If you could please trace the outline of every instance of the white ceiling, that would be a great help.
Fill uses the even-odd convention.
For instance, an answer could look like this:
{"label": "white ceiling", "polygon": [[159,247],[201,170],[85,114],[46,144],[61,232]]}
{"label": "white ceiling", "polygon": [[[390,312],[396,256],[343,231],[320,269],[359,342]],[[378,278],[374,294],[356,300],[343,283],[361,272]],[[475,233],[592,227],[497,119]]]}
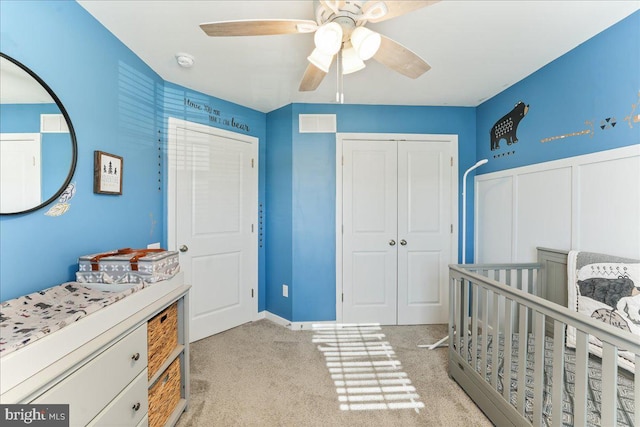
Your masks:
{"label": "white ceiling", "polygon": [[[511,0],[444,0],[436,4],[378,24],[368,23],[367,27],[399,42],[426,60],[433,68],[415,81],[386,68],[374,60],[369,60],[365,69],[344,77],[345,103],[354,104],[457,106],[475,106],[532,73],[640,8],[640,0],[609,1]],[[199,27],[200,23],[224,20],[253,19],[314,19],[313,1],[260,1],[77,0],[80,4],[164,79],[191,89],[267,113],[289,103],[333,103],[336,90],[335,65],[315,92],[299,92],[298,87],[307,65],[306,59],[313,47],[313,34],[240,37],[208,37]],[[174,54],[185,51],[195,57],[195,67],[186,70],[177,65]]]}

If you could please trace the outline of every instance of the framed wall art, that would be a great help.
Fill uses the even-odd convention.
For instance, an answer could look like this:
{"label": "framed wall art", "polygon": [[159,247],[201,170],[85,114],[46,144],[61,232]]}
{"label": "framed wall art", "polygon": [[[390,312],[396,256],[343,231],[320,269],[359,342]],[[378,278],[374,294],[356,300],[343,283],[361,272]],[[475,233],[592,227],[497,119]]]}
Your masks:
{"label": "framed wall art", "polygon": [[119,156],[100,151],[94,151],[94,193],[102,194],[121,195],[122,191],[123,165],[123,158]]}

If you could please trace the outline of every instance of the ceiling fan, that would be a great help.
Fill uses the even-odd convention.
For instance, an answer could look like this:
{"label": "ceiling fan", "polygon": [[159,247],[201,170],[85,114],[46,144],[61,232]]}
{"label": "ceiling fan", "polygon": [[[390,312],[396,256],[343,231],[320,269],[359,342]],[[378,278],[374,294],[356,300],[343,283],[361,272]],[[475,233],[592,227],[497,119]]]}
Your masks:
{"label": "ceiling fan", "polygon": [[367,22],[378,23],[405,14],[438,2],[439,1],[401,1],[397,0],[379,1],[370,0],[358,1],[340,1],[314,0],[315,20],[275,19],[222,21],[199,24],[207,35],[215,37],[228,36],[252,36],[309,33],[314,33],[315,50],[307,57],[309,62],[299,87],[299,91],[313,91],[318,87],[328,72],[335,57],[339,74],[348,74],[364,68],[364,61],[372,58],[397,72],[414,79],[420,76],[431,68],[423,59],[405,47],[389,38],[364,27]]}

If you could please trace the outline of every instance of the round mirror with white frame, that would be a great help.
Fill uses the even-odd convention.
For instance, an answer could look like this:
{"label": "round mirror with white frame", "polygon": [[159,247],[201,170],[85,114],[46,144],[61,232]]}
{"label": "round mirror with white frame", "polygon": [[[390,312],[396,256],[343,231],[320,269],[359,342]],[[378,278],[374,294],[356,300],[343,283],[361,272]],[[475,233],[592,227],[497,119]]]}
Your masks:
{"label": "round mirror with white frame", "polygon": [[75,170],[77,159],[77,141],[71,121],[64,107],[57,96],[43,80],[26,66],[12,58],[0,52],[0,215],[24,214],[37,210],[51,203],[60,197],[71,181]]}

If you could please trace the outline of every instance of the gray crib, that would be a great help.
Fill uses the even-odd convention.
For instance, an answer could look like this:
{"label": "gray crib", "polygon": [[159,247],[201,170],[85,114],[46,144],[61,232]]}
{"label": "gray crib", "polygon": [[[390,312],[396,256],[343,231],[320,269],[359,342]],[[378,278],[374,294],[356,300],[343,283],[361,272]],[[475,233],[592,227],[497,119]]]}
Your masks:
{"label": "gray crib", "polygon": [[[640,392],[633,392],[640,389],[640,340],[637,336],[567,308],[567,251],[538,248],[538,263],[450,265],[449,374],[467,393],[497,426],[513,425],[590,426],[640,425]],[[619,367],[619,352],[635,355],[635,367],[630,370]],[[602,353],[596,356],[591,350],[590,341],[594,336],[601,341]],[[568,327],[575,328],[575,342],[568,348],[565,333]]]}

